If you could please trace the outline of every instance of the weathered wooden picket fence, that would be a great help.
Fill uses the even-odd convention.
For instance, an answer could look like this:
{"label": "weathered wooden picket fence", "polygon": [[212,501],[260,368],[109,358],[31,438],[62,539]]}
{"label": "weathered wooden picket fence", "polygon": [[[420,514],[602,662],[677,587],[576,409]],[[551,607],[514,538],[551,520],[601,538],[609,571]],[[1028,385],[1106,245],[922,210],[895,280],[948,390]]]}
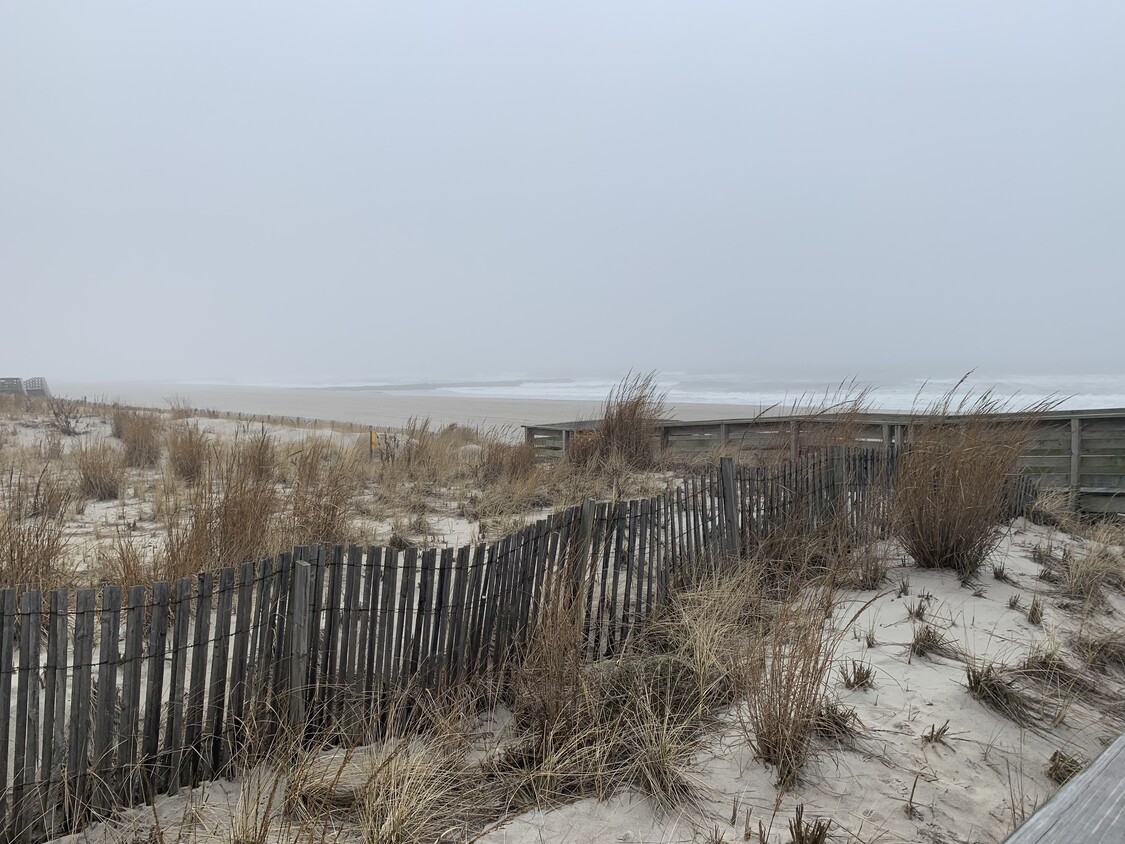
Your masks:
{"label": "weathered wooden picket fence", "polygon": [[532,635],[540,608],[563,573],[584,605],[584,646],[587,659],[611,656],[664,598],[674,580],[720,555],[740,554],[784,524],[812,524],[832,513],[858,523],[886,504],[884,478],[891,457],[885,452],[836,448],[806,455],[774,473],[723,464],[652,499],[573,506],[495,542],[454,549],[303,547],[276,557],[168,583],[55,592],[0,590],[0,827],[6,839],[32,844],[137,803],[227,774],[250,748],[261,748],[295,725],[342,743],[359,741],[392,694],[403,689],[432,690],[462,679],[496,680],[520,658]]}

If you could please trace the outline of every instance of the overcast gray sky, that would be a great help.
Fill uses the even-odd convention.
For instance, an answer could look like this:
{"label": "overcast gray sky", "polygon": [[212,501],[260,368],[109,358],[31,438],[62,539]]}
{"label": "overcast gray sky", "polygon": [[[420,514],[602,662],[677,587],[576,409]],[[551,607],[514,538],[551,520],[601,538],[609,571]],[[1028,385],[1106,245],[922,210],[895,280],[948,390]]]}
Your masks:
{"label": "overcast gray sky", "polygon": [[0,374],[63,378],[179,378],[293,381],[392,375],[580,374],[645,369],[922,377],[967,371],[1118,372],[1125,370],[1125,3],[903,2],[291,3],[64,3],[0,0]]}

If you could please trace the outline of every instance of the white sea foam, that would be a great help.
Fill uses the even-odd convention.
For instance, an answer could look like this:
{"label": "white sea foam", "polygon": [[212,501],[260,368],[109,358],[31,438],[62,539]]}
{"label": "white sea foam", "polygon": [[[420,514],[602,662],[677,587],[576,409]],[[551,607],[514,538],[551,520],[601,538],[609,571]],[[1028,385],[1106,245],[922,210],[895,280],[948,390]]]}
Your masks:
{"label": "white sea foam", "polygon": [[[425,381],[417,378],[378,378],[284,386],[375,391],[406,395],[531,400],[603,401],[620,382],[615,378],[540,379],[502,375],[498,377]],[[767,379],[725,374],[664,374],[658,376],[659,389],[666,391],[669,404],[717,404],[755,406],[801,403],[823,403],[847,394],[839,382],[813,379]],[[1057,399],[1061,408],[1125,407],[1125,375],[1005,375],[994,377],[975,375],[965,382],[959,394],[970,390],[974,395],[989,390],[1016,408],[1045,399]],[[850,385],[852,391],[869,388],[868,400],[875,407],[887,409],[908,409],[927,405],[957,384],[958,377],[925,380],[856,381]]]}

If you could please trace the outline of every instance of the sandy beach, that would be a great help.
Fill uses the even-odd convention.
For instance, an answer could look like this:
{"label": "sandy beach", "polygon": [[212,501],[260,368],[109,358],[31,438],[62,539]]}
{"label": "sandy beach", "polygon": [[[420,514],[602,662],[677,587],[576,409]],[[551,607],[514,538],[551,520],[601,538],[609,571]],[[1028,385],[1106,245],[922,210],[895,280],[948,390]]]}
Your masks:
{"label": "sandy beach", "polygon": [[[376,390],[186,384],[167,382],[60,382],[51,384],[56,395],[142,406],[167,407],[173,399],[201,409],[339,421],[379,427],[403,427],[411,417],[427,417],[437,425],[456,424],[487,428],[542,424],[600,417],[602,402],[541,399],[521,399],[393,394]],[[753,417],[762,411],[761,405],[698,404],[669,404],[670,417],[687,420]]]}

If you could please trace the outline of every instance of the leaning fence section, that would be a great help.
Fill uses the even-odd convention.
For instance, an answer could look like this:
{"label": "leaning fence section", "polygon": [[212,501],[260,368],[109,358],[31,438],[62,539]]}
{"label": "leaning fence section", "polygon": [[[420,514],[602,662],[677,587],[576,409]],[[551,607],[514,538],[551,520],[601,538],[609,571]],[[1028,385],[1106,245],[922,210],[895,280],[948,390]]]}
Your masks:
{"label": "leaning fence section", "polygon": [[239,760],[290,733],[295,726],[343,743],[363,741],[391,698],[405,690],[433,690],[464,679],[496,680],[526,652],[541,607],[563,589],[581,606],[584,655],[591,660],[613,655],[664,599],[672,585],[720,556],[742,555],[782,526],[810,527],[829,517],[863,526],[886,504],[890,454],[837,448],[811,453],[775,472],[735,467],[730,460],[651,499],[586,504],[563,510],[498,541],[459,548],[301,547],[276,557],[166,583],[121,588],[0,591],[0,829],[7,840],[33,843],[76,829],[125,805],[134,805],[229,773]]}

